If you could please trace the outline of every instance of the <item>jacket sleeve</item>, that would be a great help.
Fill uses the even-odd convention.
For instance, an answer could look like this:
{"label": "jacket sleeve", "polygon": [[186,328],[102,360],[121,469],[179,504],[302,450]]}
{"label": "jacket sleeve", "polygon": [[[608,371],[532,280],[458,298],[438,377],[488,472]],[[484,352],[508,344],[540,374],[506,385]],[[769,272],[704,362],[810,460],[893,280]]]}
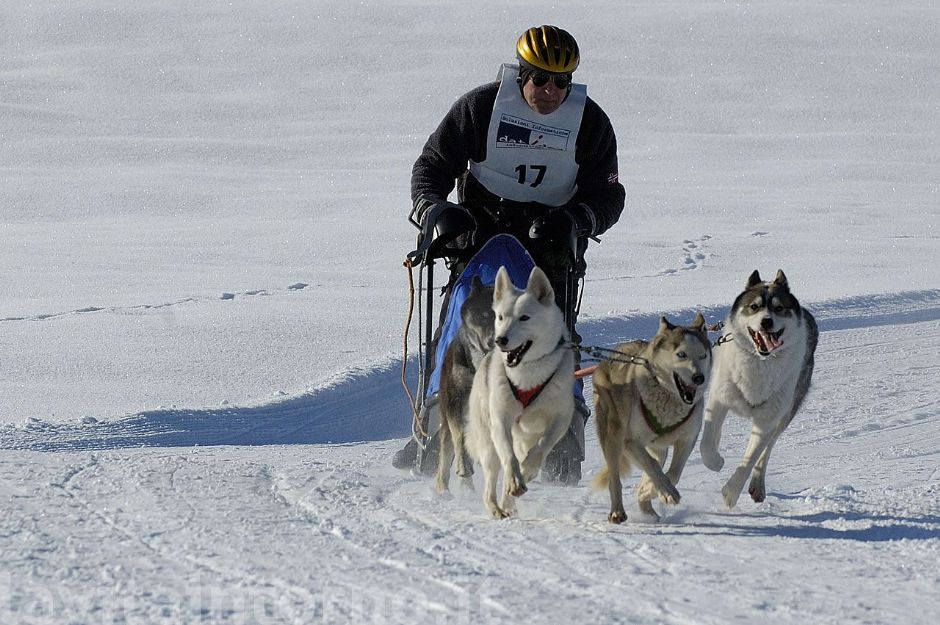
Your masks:
{"label": "jacket sleeve", "polygon": [[579,132],[576,159],[579,164],[579,170],[577,178],[578,190],[574,199],[574,203],[583,203],[589,206],[593,212],[596,223],[594,235],[602,234],[618,221],[623,210],[625,199],[625,190],[619,180],[616,137],[611,123],[605,112],[592,100],[587,101],[582,126]]}
{"label": "jacket sleeve", "polygon": [[458,99],[428,139],[420,155],[413,166],[411,182],[411,194],[413,202],[422,195],[436,195],[444,200],[454,188],[456,180],[466,172],[470,160],[481,161],[485,158],[485,140],[498,84],[494,83],[477,88]]}

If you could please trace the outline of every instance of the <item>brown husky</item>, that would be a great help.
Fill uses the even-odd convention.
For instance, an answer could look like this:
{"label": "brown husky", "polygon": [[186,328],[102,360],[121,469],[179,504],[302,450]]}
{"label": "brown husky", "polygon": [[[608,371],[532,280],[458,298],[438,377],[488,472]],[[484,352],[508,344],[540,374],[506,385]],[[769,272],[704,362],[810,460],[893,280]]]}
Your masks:
{"label": "brown husky", "polygon": [[[621,477],[627,475],[632,464],[638,466],[645,474],[637,489],[639,506],[644,513],[659,518],[650,502],[658,495],[665,503],[676,504],[681,498],[676,486],[697,438],[702,422],[703,398],[711,367],[711,347],[708,340],[703,316],[699,312],[690,327],[675,326],[662,316],[658,332],[650,341],[634,341],[620,345],[616,350],[624,355],[601,362],[593,376],[594,395],[597,427],[606,466],[594,480],[594,488],[608,487],[611,501],[608,521],[620,524],[627,518],[623,505]],[[662,470],[670,446],[673,453],[668,473]]]}

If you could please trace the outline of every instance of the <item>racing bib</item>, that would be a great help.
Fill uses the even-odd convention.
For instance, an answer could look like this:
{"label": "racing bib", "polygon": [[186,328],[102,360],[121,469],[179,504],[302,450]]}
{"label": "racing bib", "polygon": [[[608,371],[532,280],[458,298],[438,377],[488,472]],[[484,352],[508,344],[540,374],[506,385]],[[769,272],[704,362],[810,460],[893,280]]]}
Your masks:
{"label": "racing bib", "polygon": [[519,202],[535,202],[551,206],[565,205],[576,193],[578,167],[575,158],[577,138],[586,100],[586,85],[573,84],[568,97],[558,109],[549,115],[542,115],[531,109],[523,97],[517,84],[518,66],[505,64],[500,69],[500,84],[487,134],[486,158],[483,162],[470,162],[470,171],[479,182],[496,196]]}

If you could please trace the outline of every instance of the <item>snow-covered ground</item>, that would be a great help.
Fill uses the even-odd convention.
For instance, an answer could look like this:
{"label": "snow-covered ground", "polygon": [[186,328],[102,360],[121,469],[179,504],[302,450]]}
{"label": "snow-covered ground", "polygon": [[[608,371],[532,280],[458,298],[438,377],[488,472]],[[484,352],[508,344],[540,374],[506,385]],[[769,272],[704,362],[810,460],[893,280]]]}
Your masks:
{"label": "snow-covered ground", "polygon": [[[0,624],[193,623],[934,623],[940,621],[940,355],[940,7],[934,2],[597,2],[550,7],[538,2],[156,2],[135,4],[79,0],[67,3],[10,1],[0,7],[0,575]],[[746,425],[730,418],[722,442],[729,467],[716,476],[694,454],[680,487],[684,499],[657,524],[644,523],[634,504],[623,527],[606,524],[607,494],[533,483],[513,521],[489,521],[476,494],[437,499],[428,480],[392,469],[389,459],[410,431],[406,398],[399,382],[407,280],[401,261],[415,239],[406,220],[410,168],[424,141],[455,96],[495,76],[522,28],[556,22],[578,37],[584,61],[577,74],[614,122],[628,202],[622,221],[591,249],[580,331],[591,345],[650,335],[660,314],[688,321],[697,308],[718,321],[755,267],[768,275],[781,267],[822,328],[813,392],[774,452],[766,502],[724,509],[719,492],[745,442]],[[589,426],[587,478],[602,466],[595,435]]]}

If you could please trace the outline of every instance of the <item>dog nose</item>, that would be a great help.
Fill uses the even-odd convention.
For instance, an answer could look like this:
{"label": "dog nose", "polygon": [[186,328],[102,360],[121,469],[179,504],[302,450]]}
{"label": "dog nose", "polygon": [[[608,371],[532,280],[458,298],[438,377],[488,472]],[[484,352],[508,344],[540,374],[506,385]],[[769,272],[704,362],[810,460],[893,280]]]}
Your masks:
{"label": "dog nose", "polygon": [[508,338],[505,336],[500,336],[495,338],[495,343],[501,347],[505,346],[508,342]]}
{"label": "dog nose", "polygon": [[771,317],[766,317],[762,319],[761,324],[762,329],[769,330],[773,328],[774,322]]}
{"label": "dog nose", "polygon": [[704,383],[705,379],[705,376],[701,373],[695,373],[697,374],[693,375],[692,380],[696,385],[700,385]]}

